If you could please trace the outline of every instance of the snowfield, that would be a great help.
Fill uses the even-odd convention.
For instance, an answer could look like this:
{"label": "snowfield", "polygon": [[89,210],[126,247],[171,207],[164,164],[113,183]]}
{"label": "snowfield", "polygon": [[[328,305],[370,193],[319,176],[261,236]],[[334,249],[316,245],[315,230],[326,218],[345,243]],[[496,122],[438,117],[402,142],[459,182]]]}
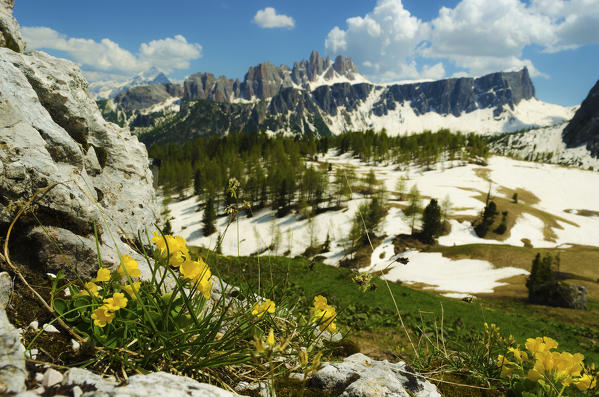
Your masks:
{"label": "snowfield", "polygon": [[[522,188],[532,193],[540,200],[531,207],[564,219],[556,223],[563,228],[554,228],[555,241],[546,240],[543,233],[544,221],[525,210],[517,219],[508,239],[501,241],[478,238],[469,222],[450,219],[451,232],[438,240],[440,245],[448,246],[468,244],[507,244],[521,247],[524,239],[528,239],[533,247],[564,247],[574,244],[599,246],[599,216],[591,216],[599,213],[599,173],[554,165],[521,161],[498,156],[490,156],[487,167],[471,164],[460,166],[458,162],[438,164],[436,170],[426,171],[419,169],[400,170],[394,165],[368,165],[346,154],[339,157],[331,151],[318,160],[330,162],[334,167],[353,167],[357,175],[366,175],[371,168],[390,192],[389,204],[401,205],[393,191],[399,178],[408,174],[407,191],[415,184],[425,198],[423,205],[432,197],[442,201],[447,195],[454,206],[450,216],[477,216],[485,208],[482,198],[490,188],[492,196],[506,197],[500,192],[502,187],[512,189]],[[312,244],[323,244],[328,235],[331,243],[329,251],[323,254],[325,263],[336,266],[344,256],[346,246],[345,242],[358,207],[366,199],[356,193],[343,210],[323,212],[307,221],[295,213],[277,219],[271,209],[265,209],[257,212],[250,218],[243,214],[229,226],[222,245],[223,254],[230,255],[273,254],[294,256],[302,254]],[[409,258],[408,266],[397,263],[392,240],[397,234],[410,234],[410,221],[399,208],[391,205],[377,235],[385,237],[372,253],[370,266],[361,270],[374,271],[391,268],[384,278],[410,283],[422,283],[456,298],[465,294],[488,293],[501,284],[500,280],[527,273],[523,270],[502,265],[497,269],[489,262],[469,259],[451,260],[438,253],[424,253],[412,251],[398,254]],[[189,244],[214,248],[218,233],[203,237],[201,220],[203,214],[198,208],[196,196],[182,201],[174,201],[169,205],[174,232],[186,238]],[[229,218],[220,216],[216,225],[219,234],[225,231]]]}
{"label": "snowfield", "polygon": [[547,103],[534,98],[520,101],[513,109],[506,106],[498,116],[494,115],[495,108],[478,109],[471,112],[464,112],[457,117],[451,114],[443,115],[436,112],[430,112],[419,115],[415,113],[409,102],[396,102],[395,109],[382,116],[375,115],[372,111],[374,104],[381,100],[381,96],[385,93],[384,87],[379,86],[372,91],[369,96],[355,111],[347,112],[342,108],[333,116],[326,116],[325,120],[330,130],[335,134],[348,130],[362,130],[373,129],[377,131],[385,129],[390,136],[403,135],[415,132],[428,130],[435,131],[446,128],[452,131],[460,131],[465,133],[474,132],[480,134],[493,134],[554,125],[566,122],[571,119],[578,107],[574,106],[568,107]]}

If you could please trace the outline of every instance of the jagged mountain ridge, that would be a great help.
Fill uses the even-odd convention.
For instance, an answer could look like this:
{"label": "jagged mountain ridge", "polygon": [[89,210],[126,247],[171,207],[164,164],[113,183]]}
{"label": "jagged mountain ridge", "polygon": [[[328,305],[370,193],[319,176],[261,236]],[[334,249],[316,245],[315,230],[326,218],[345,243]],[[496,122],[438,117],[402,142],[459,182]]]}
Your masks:
{"label": "jagged mountain ridge", "polygon": [[88,89],[90,94],[97,100],[107,100],[116,96],[133,88],[141,86],[166,84],[170,84],[172,83],[160,68],[153,67],[148,70],[140,73],[128,80],[124,81],[105,81],[90,83]]}
{"label": "jagged mountain ridge", "polygon": [[[485,117],[495,122],[489,129],[481,132],[491,132],[494,124],[499,132],[505,129],[516,130],[528,125],[513,117],[524,104],[536,106],[538,101],[534,98],[534,89],[527,70],[516,72],[500,72],[477,78],[459,78],[420,83],[380,86],[369,83],[320,85],[311,91],[292,87],[283,88],[271,98],[247,103],[227,103],[202,100],[183,101],[179,114],[169,123],[141,137],[145,143],[162,142],[176,142],[203,135],[222,134],[238,131],[249,133],[260,131],[325,135],[351,129],[385,128],[393,134],[419,130],[440,128],[453,120],[455,129],[475,132],[480,125],[475,125],[468,117],[481,119]],[[415,122],[432,115],[439,120],[419,125]],[[562,121],[572,115],[568,114],[554,121]]]}
{"label": "jagged mountain ridge", "polygon": [[[222,134],[237,131],[269,131],[275,133],[313,133],[320,134],[339,133],[345,130],[385,129],[394,134],[442,128],[483,133],[503,132],[562,123],[572,117],[573,109],[542,103],[535,98],[535,89],[526,68],[516,72],[499,72],[476,78],[468,77],[443,79],[438,81],[381,85],[366,81],[350,58],[338,56],[333,62],[313,51],[309,59],[294,63],[292,69],[284,65],[277,67],[268,62],[250,67],[243,81],[217,77],[210,73],[197,73],[188,77],[183,85],[141,86],[122,93],[102,106],[105,117],[146,131],[159,125],[178,123],[179,127],[195,131],[197,135]],[[218,108],[235,119],[229,122],[192,125],[190,120],[207,120],[209,113],[190,117],[190,112],[214,110]],[[221,103],[214,106],[194,105],[199,99]],[[154,131],[150,135],[156,138],[160,131]],[[143,137],[146,142],[155,138]],[[178,138],[167,139],[174,142]],[[231,104],[245,105],[240,107]]]}

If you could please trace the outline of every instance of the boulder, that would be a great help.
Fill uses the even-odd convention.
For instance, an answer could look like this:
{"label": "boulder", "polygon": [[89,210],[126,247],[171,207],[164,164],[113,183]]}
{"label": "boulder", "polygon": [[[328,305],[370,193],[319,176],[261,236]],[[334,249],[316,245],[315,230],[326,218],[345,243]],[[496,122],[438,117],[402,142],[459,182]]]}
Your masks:
{"label": "boulder", "polygon": [[[97,265],[94,224],[98,231],[101,250],[106,253],[106,266],[115,266],[118,262],[115,247],[123,254],[128,254],[140,260],[129,244],[141,232],[152,229],[156,221],[156,203],[146,148],[130,132],[104,120],[95,102],[87,92],[88,85],[77,65],[69,61],[52,57],[42,52],[31,51],[24,55],[8,48],[0,48],[0,177],[0,228],[6,228],[23,204],[40,189],[57,184],[37,198],[32,212],[21,217],[12,236],[11,253],[18,255],[22,252],[26,262],[43,263],[48,270],[55,271],[66,264],[77,265],[77,270],[82,277],[90,276]],[[53,247],[56,243],[63,251],[63,256],[56,250],[51,256],[45,248]],[[66,270],[74,273],[74,268],[67,266]]]}
{"label": "boulder", "polygon": [[12,12],[14,5],[14,0],[0,0],[0,47],[5,47],[17,52],[23,52],[25,49],[25,43],[21,35],[19,26],[12,14]]}
{"label": "boulder", "polygon": [[382,361],[373,360],[361,353],[357,353],[346,358],[341,363],[325,363],[321,368],[310,380],[308,384],[310,387],[332,391],[344,397],[373,397],[377,396],[398,397],[407,397],[411,396],[422,397],[441,396],[436,387],[420,375],[404,362],[391,363],[386,360]]}
{"label": "boulder", "polygon": [[113,396],[126,397],[164,396],[183,397],[233,397],[238,395],[212,385],[199,382],[190,378],[162,372],[157,372],[144,375],[136,375],[129,377],[123,385],[111,380],[107,380],[87,370],[79,368],[75,368],[67,371],[61,386],[78,386],[89,391],[90,385],[97,390],[83,393],[82,397],[109,397]]}

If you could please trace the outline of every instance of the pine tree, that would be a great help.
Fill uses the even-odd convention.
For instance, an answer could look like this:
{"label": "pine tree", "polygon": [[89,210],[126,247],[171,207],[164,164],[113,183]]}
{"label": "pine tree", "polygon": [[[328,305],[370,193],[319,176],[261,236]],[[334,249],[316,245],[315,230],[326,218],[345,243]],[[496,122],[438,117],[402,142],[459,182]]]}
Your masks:
{"label": "pine tree", "polygon": [[401,202],[402,201],[404,200],[404,196],[406,192],[407,184],[407,179],[403,174],[397,181],[395,188],[399,196],[398,198]]}
{"label": "pine tree", "polygon": [[216,214],[214,206],[214,199],[211,194],[206,202],[202,223],[203,221],[203,232],[204,236],[208,236],[215,232],[216,230],[214,223],[216,219]]}
{"label": "pine tree", "polygon": [[414,226],[416,217],[421,211],[421,204],[420,202],[421,198],[420,193],[416,185],[413,185],[408,194],[408,207],[404,211],[405,215],[411,217],[411,232],[414,233]]}
{"label": "pine tree", "polygon": [[420,233],[422,241],[428,244],[432,244],[436,238],[440,235],[441,231],[441,209],[438,204],[437,200],[431,198],[431,200],[424,210],[422,218],[423,222],[423,227],[421,233]]}

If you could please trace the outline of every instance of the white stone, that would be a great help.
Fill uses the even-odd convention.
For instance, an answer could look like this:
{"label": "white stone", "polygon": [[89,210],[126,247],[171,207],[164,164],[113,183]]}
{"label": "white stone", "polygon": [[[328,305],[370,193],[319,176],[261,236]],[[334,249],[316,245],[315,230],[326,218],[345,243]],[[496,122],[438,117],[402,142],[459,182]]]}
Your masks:
{"label": "white stone", "polygon": [[82,389],[78,386],[74,386],[72,390],[72,396],[75,397],[80,397],[84,394],[83,393]]}
{"label": "white stone", "polygon": [[78,352],[80,350],[81,346],[81,345],[77,340],[73,339],[71,339],[71,343],[72,349],[74,352]]}
{"label": "white stone", "polygon": [[62,373],[52,368],[48,368],[45,372],[42,379],[42,386],[46,388],[49,388],[62,382],[64,378],[64,377]]}
{"label": "white stone", "polygon": [[8,305],[12,291],[12,280],[10,276],[7,272],[0,272],[0,309],[5,307]]}
{"label": "white stone", "polygon": [[60,332],[54,325],[50,324],[44,324],[42,327],[43,331],[49,333],[60,333]]}
{"label": "white stone", "polygon": [[37,331],[39,328],[39,321],[35,320],[28,325],[28,328],[32,329],[33,331]]}

